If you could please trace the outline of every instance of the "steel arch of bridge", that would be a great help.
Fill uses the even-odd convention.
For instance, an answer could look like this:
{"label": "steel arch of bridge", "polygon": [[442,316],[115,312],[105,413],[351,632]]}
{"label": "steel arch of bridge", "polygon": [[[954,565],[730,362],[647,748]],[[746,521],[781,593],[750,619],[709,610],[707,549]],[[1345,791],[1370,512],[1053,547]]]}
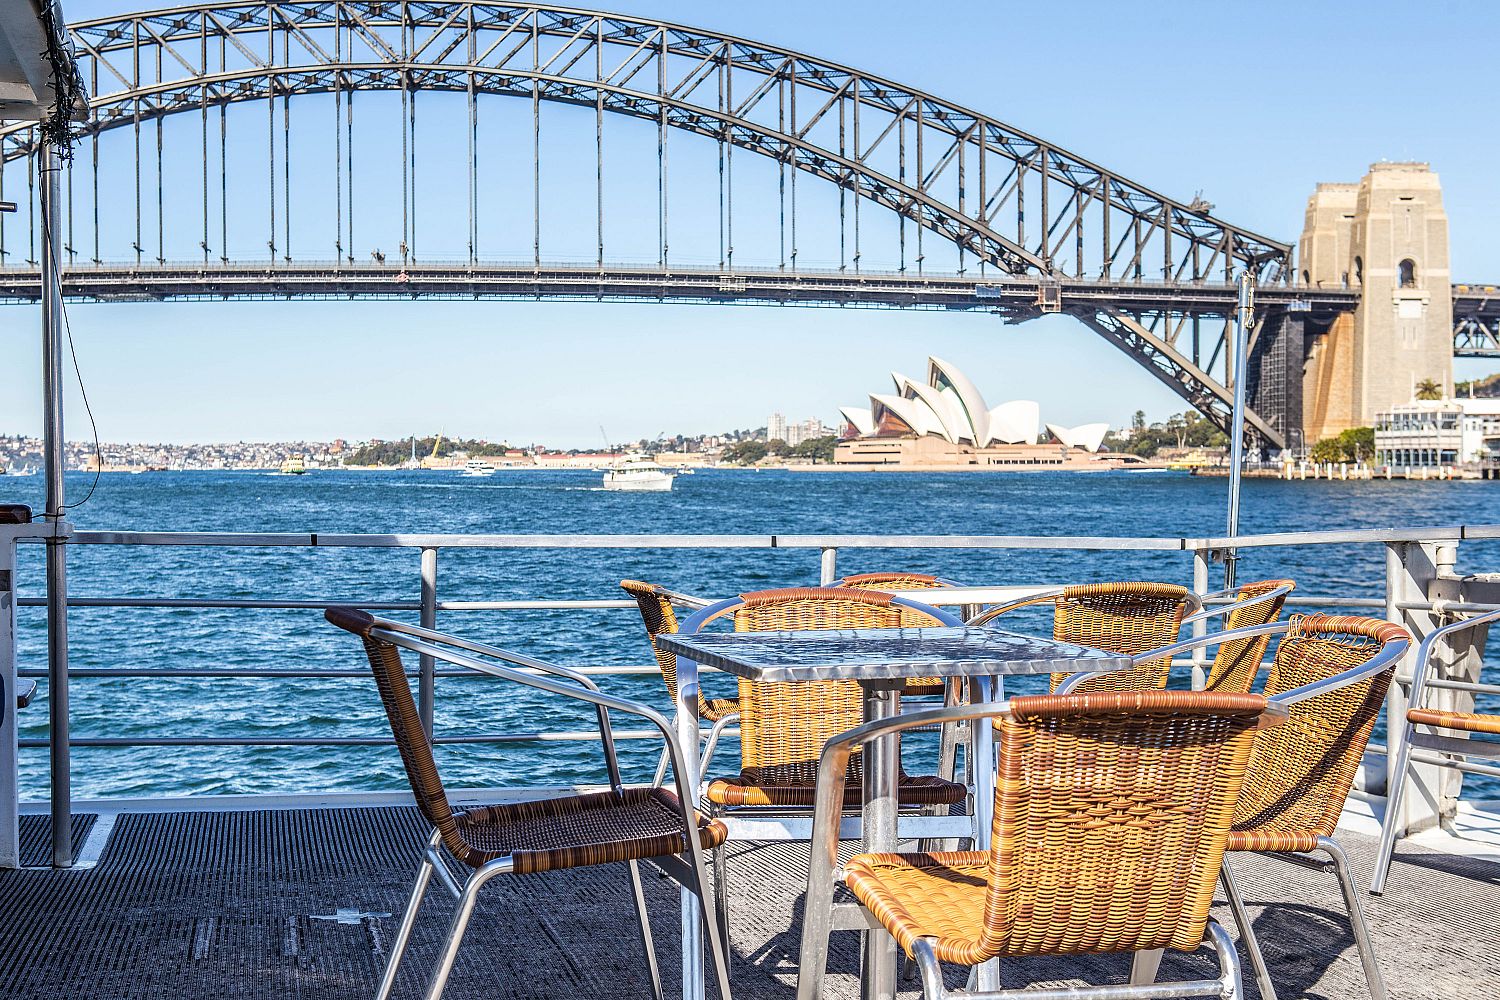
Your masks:
{"label": "steel arch of bridge", "polygon": [[[1216,218],[1202,205],[1175,201],[1004,123],[895,82],[788,50],[655,20],[542,5],[452,0],[240,0],[88,21],[72,26],[83,72],[94,93],[85,138],[190,112],[203,115],[240,102],[266,101],[274,133],[274,103],[301,94],[333,94],[336,116],[346,114],[357,91],[402,93],[402,273],[419,270],[414,128],[416,92],[433,90],[467,94],[470,114],[469,264],[479,274],[473,127],[480,93],[530,98],[537,130],[540,101],[562,102],[652,122],[658,129],[658,269],[664,276],[678,271],[667,246],[668,134],[685,130],[717,142],[720,153],[720,268],[734,299],[733,160],[736,149],[767,157],[779,164],[783,268],[797,275],[797,177],[810,175],[839,188],[840,272],[861,272],[861,204],[893,212],[899,224],[901,275],[919,288],[929,234],[959,247],[959,278],[974,283],[973,306],[985,306],[984,284],[1015,279],[1163,286],[1152,308],[1082,296],[1061,302],[1224,427],[1228,421],[1229,378],[1209,375],[1224,354],[1222,327],[1232,304],[1229,281],[1244,268],[1271,285],[1289,279],[1291,248]],[[290,154],[279,164],[272,153],[268,240],[271,266],[291,266]],[[339,292],[355,262],[353,186],[340,177],[329,291]],[[233,269],[220,234],[211,232],[205,147],[201,295],[225,294],[210,271]],[[115,288],[122,296],[152,285],[137,185],[136,266]],[[0,131],[0,160],[33,154],[36,134],[24,125]],[[542,270],[539,178],[535,184],[535,270]],[[1205,317],[1221,327],[1200,354],[1196,328]],[[598,269],[605,269],[601,147]],[[288,177],[278,231],[275,174]],[[1260,434],[1277,441],[1275,429],[1252,416]],[[158,231],[157,270],[168,267]],[[1191,349],[1180,339],[1191,326]]]}

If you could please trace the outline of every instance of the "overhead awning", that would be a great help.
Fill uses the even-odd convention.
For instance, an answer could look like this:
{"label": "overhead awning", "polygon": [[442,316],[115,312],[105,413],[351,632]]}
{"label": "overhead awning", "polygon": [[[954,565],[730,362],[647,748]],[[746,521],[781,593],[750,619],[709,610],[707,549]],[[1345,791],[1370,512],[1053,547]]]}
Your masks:
{"label": "overhead awning", "polygon": [[0,120],[40,121],[50,117],[61,100],[66,109],[64,119],[81,116],[87,107],[87,96],[75,64],[73,45],[62,14],[60,0],[4,0],[0,5]]}

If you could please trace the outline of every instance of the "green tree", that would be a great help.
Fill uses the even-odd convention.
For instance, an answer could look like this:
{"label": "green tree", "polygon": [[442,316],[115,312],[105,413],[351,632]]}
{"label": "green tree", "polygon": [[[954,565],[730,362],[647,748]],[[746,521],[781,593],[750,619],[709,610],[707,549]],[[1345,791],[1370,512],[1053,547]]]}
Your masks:
{"label": "green tree", "polygon": [[1425,378],[1416,384],[1416,398],[1420,400],[1437,400],[1443,398],[1443,390],[1441,385],[1431,378]]}
{"label": "green tree", "polygon": [[773,456],[785,456],[791,452],[791,448],[784,439],[776,438],[768,441],[765,446],[767,454]]}
{"label": "green tree", "polygon": [[1322,439],[1314,444],[1310,456],[1313,461],[1323,463],[1361,462],[1372,458],[1374,454],[1374,430],[1370,426],[1347,429],[1335,437]]}
{"label": "green tree", "polygon": [[791,453],[794,457],[809,459],[815,463],[819,462],[832,463],[838,439],[833,434],[804,440],[792,449]]}
{"label": "green tree", "polygon": [[765,442],[748,440],[736,443],[724,449],[720,457],[726,462],[748,465],[756,463],[767,456],[767,446]]}

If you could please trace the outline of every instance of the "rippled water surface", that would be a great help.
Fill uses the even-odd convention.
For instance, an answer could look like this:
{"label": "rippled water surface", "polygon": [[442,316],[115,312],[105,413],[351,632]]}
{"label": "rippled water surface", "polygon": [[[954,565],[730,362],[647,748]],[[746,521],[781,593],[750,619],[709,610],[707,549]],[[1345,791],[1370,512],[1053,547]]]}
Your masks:
{"label": "rippled water surface", "polygon": [[[680,479],[669,495],[603,492],[594,473],[518,471],[478,480],[444,472],[318,472],[299,477],[233,472],[104,475],[92,500],[74,514],[79,528],[129,530],[448,533],[941,534],[1206,536],[1223,533],[1226,481],[1173,474],[879,474],[706,471]],[[353,737],[389,733],[368,675],[351,679],[77,678],[71,688],[73,737],[77,738],[210,737]],[[75,597],[315,598],[359,602],[417,599],[419,555],[416,549],[73,546],[69,589]],[[446,549],[439,559],[439,596],[445,600],[621,597],[617,581],[630,576],[714,598],[774,586],[817,583],[817,550]],[[70,655],[74,668],[350,669],[364,666],[358,642],[309,611],[74,608]],[[73,756],[75,796],[400,788],[405,784],[398,757],[390,747],[76,748]],[[1494,483],[1246,481],[1241,526],[1247,532],[1493,523]],[[1080,582],[1139,578],[1191,582],[1187,553],[937,549],[840,552],[841,573],[896,568],[933,572],[970,584]],[[643,665],[653,661],[635,610],[443,612],[440,627],[566,664]],[[441,735],[585,729],[588,716],[490,679],[439,679],[436,728]],[[440,763],[451,785],[552,783],[599,780],[598,747],[581,741],[442,747]],[[1379,545],[1247,550],[1239,577],[1293,576],[1301,594],[1378,597],[1382,594],[1383,550]],[[601,677],[605,689],[666,707],[665,689],[657,676]],[[45,667],[42,609],[20,610],[23,667]],[[1460,571],[1500,570],[1500,546],[1468,542],[1460,550]],[[21,752],[27,797],[45,797],[46,751]],[[41,506],[41,477],[0,481],[0,498]],[[23,596],[42,595],[40,552],[27,546],[20,577]],[[46,705],[41,695],[23,714],[23,738],[45,738]],[[656,750],[631,742],[624,751],[635,774],[648,770]],[[1044,613],[1017,615],[1011,628],[1047,632]],[[92,477],[69,474],[69,491],[77,498]]]}

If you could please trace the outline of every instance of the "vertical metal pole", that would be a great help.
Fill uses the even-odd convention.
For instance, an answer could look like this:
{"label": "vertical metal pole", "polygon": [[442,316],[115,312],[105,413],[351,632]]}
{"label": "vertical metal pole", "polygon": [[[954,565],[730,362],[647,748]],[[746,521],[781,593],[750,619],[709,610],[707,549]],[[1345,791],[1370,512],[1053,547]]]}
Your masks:
{"label": "vertical metal pole", "polygon": [[821,550],[820,581],[820,586],[830,586],[838,579],[837,566],[838,549],[834,547],[826,547]]}
{"label": "vertical metal pole", "polygon": [[[1247,338],[1253,314],[1253,276],[1248,268],[1240,276],[1239,295],[1234,324],[1234,372],[1229,481],[1229,498],[1227,536],[1233,538],[1238,534],[1242,468],[1244,457],[1244,415],[1246,404],[1246,381],[1243,375],[1246,364]],[[1237,552],[1231,547],[1225,552],[1224,584],[1226,588],[1235,586]]]}
{"label": "vertical metal pole", "polygon": [[[63,321],[57,236],[60,231],[60,194],[61,158],[57,149],[48,143],[42,153],[42,240],[41,281],[45,475],[46,479],[45,519],[55,526],[64,514],[64,449],[62,367]],[[46,539],[48,670],[52,845],[53,866],[63,868],[72,866],[71,800],[69,726],[66,561],[65,539],[54,534]]]}
{"label": "vertical metal pole", "polygon": [[[1200,548],[1193,551],[1193,591],[1201,595],[1208,591],[1210,550]],[[1205,690],[1207,679],[1205,668],[1205,650],[1200,648],[1192,651],[1192,689],[1198,691]],[[1199,638],[1207,635],[1207,620],[1201,619],[1193,623],[1192,638]]]}
{"label": "vertical metal pole", "polygon": [[[420,573],[421,577],[419,623],[423,628],[435,629],[436,623],[438,549],[425,546],[421,551]],[[419,657],[419,717],[430,740],[433,730],[435,672],[435,661],[432,656],[424,654]]]}

